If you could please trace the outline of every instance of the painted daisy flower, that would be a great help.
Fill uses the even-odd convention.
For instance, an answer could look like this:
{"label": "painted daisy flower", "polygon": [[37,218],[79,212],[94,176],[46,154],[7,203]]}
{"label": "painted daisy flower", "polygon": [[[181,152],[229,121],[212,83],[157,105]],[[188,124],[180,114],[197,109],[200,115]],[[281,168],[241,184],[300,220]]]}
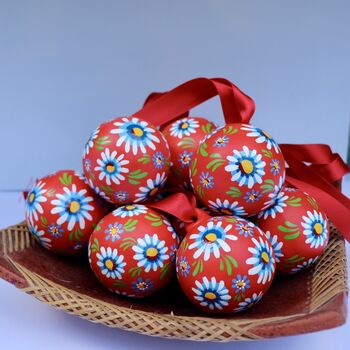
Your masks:
{"label": "painted daisy flower", "polygon": [[147,207],[143,205],[131,204],[129,205],[122,206],[114,210],[113,213],[114,216],[123,217],[121,218],[136,216],[142,214],[146,214],[147,212]]}
{"label": "painted daisy flower", "polygon": [[263,295],[263,294],[261,291],[259,294],[255,293],[249,298],[245,298],[245,300],[244,301],[239,303],[237,308],[233,309],[236,311],[242,311],[246,310],[254,305],[260,301]]}
{"label": "painted daisy flower", "polygon": [[215,277],[212,277],[209,281],[207,277],[203,277],[202,282],[199,282],[197,279],[195,282],[196,288],[192,287],[192,291],[194,292],[194,299],[199,301],[201,306],[207,307],[211,310],[217,309],[221,310],[228,305],[228,301],[232,298],[231,297],[228,290],[225,286],[224,280],[217,282]]}
{"label": "painted daisy flower", "polygon": [[165,163],[165,159],[163,154],[160,152],[156,152],[153,156],[152,158],[154,166],[158,169],[162,169]]}
{"label": "painted daisy flower", "polygon": [[210,176],[209,172],[202,172],[202,174],[200,176],[200,184],[205,188],[212,188],[214,185],[213,176]]}
{"label": "painted daisy flower", "polygon": [[140,277],[136,279],[138,280],[132,282],[132,289],[136,291],[137,292],[142,292],[151,290],[153,288],[154,284],[149,278],[145,279],[144,279]]}
{"label": "painted daisy flower", "polygon": [[100,131],[99,127],[98,129],[97,127],[91,134],[85,146],[84,151],[84,156],[88,154],[89,154],[90,149],[94,146],[95,139],[97,138]]}
{"label": "painted daisy flower", "polygon": [[139,189],[140,193],[137,193],[136,196],[135,202],[138,202],[143,201],[152,197],[156,195],[161,187],[163,186],[166,180],[166,173],[164,172],[161,174],[157,173],[155,179],[148,179],[146,183],[146,187],[142,186]]}
{"label": "painted daisy flower", "polygon": [[275,269],[275,259],[272,247],[268,242],[260,237],[251,239],[254,244],[254,247],[249,247],[248,250],[253,255],[245,261],[247,265],[253,265],[248,272],[249,275],[254,275],[258,274],[258,279],[257,283],[261,283],[264,284],[272,279]]}
{"label": "painted daisy flower", "polygon": [[236,278],[232,279],[232,288],[235,289],[235,293],[237,294],[239,293],[243,293],[248,289],[250,288],[250,281],[245,274],[242,278],[242,274],[238,274]]}
{"label": "painted daisy flower", "polygon": [[126,262],[124,262],[124,255],[118,255],[118,250],[110,247],[105,248],[101,246],[100,253],[95,254],[98,260],[97,264],[100,268],[103,275],[104,275],[108,278],[116,279],[121,279],[124,272],[125,272],[124,267],[126,266]]}
{"label": "painted daisy flower", "polygon": [[320,257],[316,256],[318,257],[307,259],[309,260],[304,261],[300,264],[299,264],[291,270],[290,274],[296,273],[309,267],[315,263],[318,259]]}
{"label": "painted daisy flower", "polygon": [[263,234],[265,234],[266,238],[268,238],[272,246],[274,252],[276,263],[279,263],[280,261],[280,257],[281,259],[284,255],[282,252],[283,242],[279,241],[278,240],[278,236],[276,235],[272,235],[270,231],[267,231]]}
{"label": "painted daisy flower", "polygon": [[124,226],[120,223],[116,222],[112,225],[113,224],[109,224],[107,229],[105,231],[106,237],[105,235],[105,240],[109,240],[111,237],[112,242],[116,241],[114,240],[118,240],[121,238],[121,234],[124,232],[123,227]]}
{"label": "painted daisy flower", "polygon": [[174,122],[171,126],[170,131],[170,135],[173,136],[177,137],[181,139],[184,136],[190,136],[191,133],[195,133],[196,131],[195,129],[199,127],[198,121],[192,118],[183,118],[179,120]]}
{"label": "painted daisy flower", "polygon": [[30,222],[33,222],[33,216],[35,221],[38,220],[38,213],[42,214],[43,212],[43,207],[42,209],[41,203],[46,202],[47,198],[43,195],[48,191],[44,188],[45,184],[45,183],[41,181],[39,181],[28,194],[28,195],[26,199],[26,206]]}
{"label": "painted daisy flower", "polygon": [[270,165],[271,169],[270,167],[270,173],[271,171],[274,175],[278,175],[280,172],[280,161],[277,159],[272,159]]}
{"label": "painted daisy flower", "polygon": [[263,130],[259,128],[254,127],[250,125],[245,125],[240,129],[242,130],[249,131],[247,134],[248,137],[252,137],[256,138],[255,142],[259,144],[262,143],[266,143],[266,146],[269,151],[273,147],[277,155],[280,151],[279,147],[275,140],[268,133]]}
{"label": "painted daisy flower", "polygon": [[221,136],[216,139],[214,143],[214,147],[219,147],[217,148],[225,147],[227,144],[229,140],[230,139],[226,136]]}
{"label": "painted daisy flower", "polygon": [[178,161],[181,163],[181,168],[183,168],[187,166],[189,166],[190,162],[191,162],[191,158],[193,154],[193,152],[187,152],[187,150],[185,150],[182,154],[181,153]]}
{"label": "painted daisy flower", "polygon": [[178,273],[180,270],[183,277],[187,277],[189,273],[190,269],[190,266],[186,257],[183,257],[177,261],[176,269]]}
{"label": "painted daisy flower", "polygon": [[277,213],[283,213],[284,209],[283,208],[287,206],[286,202],[289,197],[282,191],[278,192],[274,192],[269,194],[270,200],[266,202],[265,201],[265,205],[269,205],[269,207],[258,214],[258,218],[264,217],[264,219],[265,219],[270,216],[274,219],[275,218]]}
{"label": "painted daisy flower", "polygon": [[220,249],[226,252],[230,252],[231,250],[230,246],[227,244],[226,240],[231,240],[233,241],[239,239],[234,235],[226,233],[231,230],[232,226],[231,224],[226,226],[227,227],[222,227],[222,220],[215,223],[213,221],[209,221],[206,226],[202,226],[202,225],[198,227],[198,233],[192,234],[189,238],[190,240],[194,240],[194,242],[190,244],[188,249],[196,249],[193,256],[195,260],[200,257],[204,252],[204,259],[205,261],[209,260],[211,254],[214,254],[215,258],[220,258]]}
{"label": "painted daisy flower", "polygon": [[93,197],[89,196],[87,198],[86,194],[87,190],[84,189],[77,191],[77,187],[74,183],[71,190],[66,187],[63,188],[64,194],[56,194],[56,199],[52,200],[51,203],[54,206],[51,211],[51,214],[59,214],[60,216],[57,220],[57,224],[61,225],[66,222],[68,222],[68,229],[70,232],[74,228],[77,223],[79,223],[80,230],[85,228],[85,220],[91,221],[92,217],[89,212],[94,210],[94,207],[88,203],[95,201],[94,200]]}
{"label": "painted daisy flower", "polygon": [[103,191],[98,187],[94,185],[91,179],[90,178],[87,182],[89,186],[93,189],[96,194],[101,197],[105,200],[109,202],[111,202],[111,201],[107,195],[106,195],[104,191]]}
{"label": "painted daisy flower", "polygon": [[111,182],[113,182],[118,185],[119,185],[121,181],[125,180],[124,174],[129,172],[129,168],[123,167],[128,164],[130,160],[124,159],[125,155],[121,153],[117,158],[117,151],[110,152],[109,148],[106,148],[104,152],[101,152],[101,159],[97,159],[98,166],[93,170],[100,172],[99,176],[99,180],[103,180],[105,178],[107,185],[111,185]]}
{"label": "painted daisy flower", "polygon": [[119,191],[115,193],[114,192],[114,196],[117,202],[125,202],[128,198],[129,196],[127,192],[122,190]]}
{"label": "painted daisy flower", "polygon": [[242,235],[247,238],[253,236],[254,232],[254,229],[255,225],[251,222],[244,220],[239,220],[237,224],[236,225],[236,230],[238,230],[240,235]]}
{"label": "painted daisy flower", "polygon": [[61,228],[61,225],[58,225],[54,223],[53,223],[49,226],[48,227],[48,231],[50,234],[52,236],[56,238],[62,237],[62,233],[65,231]]}
{"label": "painted daisy flower", "polygon": [[48,249],[50,249],[52,245],[51,244],[51,239],[47,237],[44,237],[45,232],[42,230],[38,230],[38,226],[36,225],[30,225],[30,227],[29,227],[31,232],[35,237],[39,243],[39,244]]}
{"label": "painted daisy flower", "polygon": [[165,245],[165,241],[159,239],[157,234],[150,235],[146,234],[143,238],[137,238],[137,245],[133,246],[132,249],[135,253],[134,258],[137,262],[138,260],[137,267],[144,267],[146,273],[150,271],[150,270],[157,271],[158,268],[162,268],[165,260],[169,259],[169,255],[165,253],[167,253],[168,249]]}
{"label": "painted daisy flower", "polygon": [[125,152],[127,153],[131,150],[134,155],[137,155],[139,149],[142,153],[146,153],[146,146],[154,150],[156,149],[154,143],[161,143],[158,137],[153,134],[157,131],[155,129],[151,128],[147,122],[134,117],[128,118],[124,117],[121,121],[117,121],[113,123],[117,128],[111,130],[111,134],[118,134],[119,138],[115,145],[118,147],[125,143]]}
{"label": "painted daisy flower", "polygon": [[108,290],[120,296],[125,297],[131,298],[135,298],[137,296],[134,294],[130,294],[125,291],[120,292],[122,291],[120,291],[109,288],[108,289]]}
{"label": "painted daisy flower", "polygon": [[172,238],[177,240],[178,242],[179,240],[178,236],[177,234],[171,223],[164,217],[162,215],[163,221],[163,223],[167,226],[167,230],[172,234]]}
{"label": "painted daisy flower", "polygon": [[86,172],[90,172],[91,170],[91,163],[90,159],[84,159],[84,167],[86,171]]}
{"label": "painted daisy flower", "polygon": [[307,211],[307,216],[302,216],[303,222],[300,223],[304,228],[303,233],[306,237],[305,243],[310,245],[310,247],[316,249],[320,246],[323,247],[327,242],[328,236],[328,232],[327,223],[325,218],[323,218],[322,213],[318,212],[315,209],[314,212]]}
{"label": "painted daisy flower", "polygon": [[209,200],[209,207],[213,210],[221,214],[226,215],[243,216],[247,215],[243,207],[239,207],[237,201],[231,203],[226,199],[222,201],[220,201],[222,200],[217,198],[215,202]]}
{"label": "painted daisy flower", "polygon": [[250,192],[248,191],[244,197],[245,201],[249,203],[249,202],[253,203],[260,200],[260,199],[262,195],[259,191],[255,191],[253,188]]}
{"label": "painted daisy flower", "polygon": [[248,186],[248,188],[252,188],[255,183],[262,184],[262,177],[265,173],[264,169],[266,164],[262,159],[262,154],[257,154],[257,150],[249,150],[248,146],[243,146],[243,150],[241,152],[234,150],[232,156],[227,156],[227,160],[229,161],[229,165],[225,166],[225,170],[232,174],[231,181],[239,182],[238,183],[239,186]]}

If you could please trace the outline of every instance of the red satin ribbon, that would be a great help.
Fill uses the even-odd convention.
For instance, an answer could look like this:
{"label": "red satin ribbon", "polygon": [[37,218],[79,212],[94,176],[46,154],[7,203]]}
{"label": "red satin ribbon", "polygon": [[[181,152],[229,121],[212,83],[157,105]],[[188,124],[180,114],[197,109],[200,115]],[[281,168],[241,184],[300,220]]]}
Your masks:
{"label": "red satin ribbon", "polygon": [[[320,144],[281,144],[280,146],[288,165],[287,172],[287,182],[296,187],[308,193],[315,198],[335,225],[348,241],[350,241],[350,199],[341,193],[335,186],[349,170],[339,154],[333,153],[328,145]],[[228,80],[221,78],[197,78],[183,84],[166,93],[158,93],[152,94],[146,99],[144,108],[137,112],[134,116],[145,119],[156,125],[164,125],[181,115],[185,115],[191,109],[214,96],[219,95],[226,123],[249,123],[255,109],[255,105],[252,99],[246,95]],[[194,212],[193,201],[189,208],[184,204],[189,197],[177,196],[168,201],[163,201],[159,209],[175,216],[189,223]]]}
{"label": "red satin ribbon", "polygon": [[134,116],[146,120],[155,125],[164,125],[186,112],[213,97],[219,95],[226,123],[248,123],[250,120],[255,110],[255,105],[254,101],[237,87],[226,79],[218,78],[209,79],[207,78],[197,78],[187,82],[152,100],[148,103],[139,111],[134,114]]}

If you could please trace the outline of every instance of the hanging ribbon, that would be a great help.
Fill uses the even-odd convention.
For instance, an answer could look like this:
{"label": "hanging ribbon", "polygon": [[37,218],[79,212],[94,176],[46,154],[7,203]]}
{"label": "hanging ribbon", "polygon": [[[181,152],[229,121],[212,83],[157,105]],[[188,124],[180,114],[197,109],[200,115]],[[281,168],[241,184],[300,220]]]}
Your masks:
{"label": "hanging ribbon", "polygon": [[[350,226],[347,219],[350,215],[350,200],[337,189],[342,178],[350,169],[338,154],[334,153],[328,145],[320,144],[279,144],[288,165],[287,172],[287,182],[292,185],[308,193],[315,198],[344,237],[350,242]],[[249,123],[255,110],[255,105],[252,99],[245,94],[227,79],[219,78],[208,79],[204,78],[197,78],[185,83],[166,93],[153,93],[146,99],[144,107],[134,115],[148,120],[156,125],[164,125],[179,116],[187,116],[189,110],[214,96],[219,95],[226,123]],[[166,205],[172,206],[170,202]]]}
{"label": "hanging ribbon", "polygon": [[146,120],[152,124],[157,125],[164,125],[186,112],[213,97],[219,95],[224,116],[226,123],[248,123],[250,120],[255,110],[255,105],[254,101],[237,87],[226,79],[218,78],[209,79],[207,78],[196,78],[185,83],[156,98],[150,100],[140,111],[136,112],[133,116]]}

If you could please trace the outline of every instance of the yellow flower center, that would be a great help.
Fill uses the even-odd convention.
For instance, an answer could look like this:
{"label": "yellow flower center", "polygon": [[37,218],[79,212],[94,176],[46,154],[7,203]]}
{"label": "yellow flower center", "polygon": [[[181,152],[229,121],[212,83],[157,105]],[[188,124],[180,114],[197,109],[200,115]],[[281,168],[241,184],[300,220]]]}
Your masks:
{"label": "yellow flower center", "polygon": [[279,164],[276,162],[274,162],[273,165],[274,168],[277,169],[279,168]]}
{"label": "yellow flower center", "polygon": [[144,132],[140,127],[133,127],[132,130],[133,135],[139,137],[143,136]]}
{"label": "yellow flower center", "polygon": [[320,223],[316,223],[313,228],[316,235],[321,235],[323,232],[323,227]]}
{"label": "yellow flower center", "polygon": [[157,163],[160,164],[162,163],[162,158],[161,157],[157,157]]}
{"label": "yellow flower center", "polygon": [[75,201],[72,201],[69,206],[69,210],[71,213],[75,213],[79,211],[80,207],[80,206],[79,202]]}
{"label": "yellow flower center", "polygon": [[112,163],[108,163],[106,166],[106,168],[107,172],[112,173],[115,171],[115,165]]}
{"label": "yellow flower center", "polygon": [[254,200],[258,197],[254,194],[250,194],[249,198],[252,200]]}
{"label": "yellow flower center", "polygon": [[253,172],[254,168],[253,164],[250,160],[246,159],[245,159],[241,161],[240,166],[240,170],[246,174],[249,174]]}
{"label": "yellow flower center", "polygon": [[105,267],[106,265],[107,269],[112,270],[114,269],[114,263],[112,259],[107,259],[105,262]]}
{"label": "yellow flower center", "polygon": [[203,183],[204,185],[208,185],[210,182],[208,178],[203,178]]}
{"label": "yellow flower center", "polygon": [[110,234],[114,235],[118,233],[119,231],[120,230],[116,227],[114,227],[109,230],[110,232]]}
{"label": "yellow flower center", "polygon": [[266,132],[262,130],[261,131],[265,137],[269,138],[267,139],[272,139],[271,135],[270,135]]}
{"label": "yellow flower center", "polygon": [[125,207],[126,210],[131,210],[135,209],[135,206],[131,205],[128,205],[126,206]]}
{"label": "yellow flower center", "polygon": [[144,282],[140,282],[137,284],[138,288],[139,289],[143,290],[147,288],[147,284]]}
{"label": "yellow flower center", "polygon": [[217,297],[215,293],[211,292],[206,292],[204,296],[205,298],[211,300],[215,300]]}
{"label": "yellow flower center", "polygon": [[226,215],[232,215],[232,211],[229,209],[225,208],[221,208],[220,211],[222,213]]}
{"label": "yellow flower center", "polygon": [[242,281],[238,281],[237,283],[237,287],[241,288],[245,286],[245,282],[241,280]]}
{"label": "yellow flower center", "polygon": [[185,122],[181,124],[181,129],[187,129],[189,125],[188,122]]}
{"label": "yellow flower center", "polygon": [[180,265],[180,269],[182,270],[186,270],[187,266],[188,265],[184,262],[181,262]]}
{"label": "yellow flower center", "polygon": [[33,202],[35,198],[35,194],[32,192],[29,197],[29,203],[32,203]]}
{"label": "yellow flower center", "polygon": [[220,144],[224,142],[223,138],[219,138],[217,141],[218,144]]}
{"label": "yellow flower center", "polygon": [[217,236],[214,232],[210,232],[205,235],[205,240],[210,243],[212,243],[216,241],[217,237]]}
{"label": "yellow flower center", "polygon": [[156,248],[152,247],[146,250],[146,254],[147,258],[152,259],[156,259],[158,255],[158,250]]}
{"label": "yellow flower center", "polygon": [[268,256],[267,252],[263,252],[261,255],[262,262],[263,261],[266,265],[269,261],[269,254]]}
{"label": "yellow flower center", "polygon": [[150,196],[154,196],[158,191],[158,189],[160,188],[156,187],[154,188],[149,192]]}
{"label": "yellow flower center", "polygon": [[186,156],[182,156],[184,157],[182,158],[184,163],[190,162],[189,161],[189,156],[188,155],[184,155]]}

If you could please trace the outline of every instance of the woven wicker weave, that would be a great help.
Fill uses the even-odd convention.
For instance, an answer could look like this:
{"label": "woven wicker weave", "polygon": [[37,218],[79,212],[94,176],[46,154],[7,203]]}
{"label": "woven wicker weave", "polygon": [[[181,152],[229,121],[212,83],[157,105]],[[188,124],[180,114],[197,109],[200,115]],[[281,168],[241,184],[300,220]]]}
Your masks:
{"label": "woven wicker weave", "polygon": [[289,278],[281,278],[274,282],[270,290],[259,304],[244,314],[221,317],[207,317],[195,309],[183,296],[175,280],[164,290],[153,297],[142,300],[130,300],[110,293],[102,288],[92,275],[86,261],[67,260],[48,253],[37,245],[31,236],[26,225],[22,223],[0,231],[0,276],[40,300],[65,311],[97,323],[153,336],[204,341],[252,340],[314,331],[334,327],[344,323],[346,318],[347,280],[345,246],[344,241],[333,226],[329,246],[314,268]]}

